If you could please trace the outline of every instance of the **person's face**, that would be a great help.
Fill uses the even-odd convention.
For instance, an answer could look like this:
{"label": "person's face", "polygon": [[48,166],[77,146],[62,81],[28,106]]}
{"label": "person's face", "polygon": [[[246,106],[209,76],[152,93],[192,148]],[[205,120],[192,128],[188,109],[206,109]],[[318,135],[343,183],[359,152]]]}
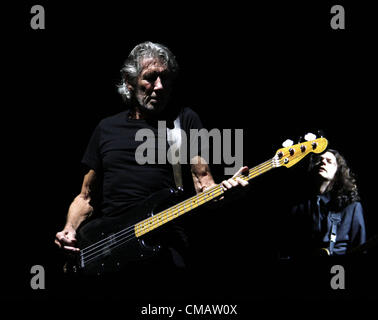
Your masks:
{"label": "person's face", "polygon": [[148,112],[156,114],[164,110],[169,100],[172,89],[172,77],[169,72],[167,66],[158,59],[154,58],[145,58],[142,62],[142,70],[137,79],[136,86],[132,88],[134,91],[141,112]]}
{"label": "person's face", "polygon": [[335,155],[331,152],[325,152],[324,154],[320,156],[320,162],[318,166],[317,167],[318,173],[322,179],[329,181],[332,181],[334,178],[338,168],[337,161]]}

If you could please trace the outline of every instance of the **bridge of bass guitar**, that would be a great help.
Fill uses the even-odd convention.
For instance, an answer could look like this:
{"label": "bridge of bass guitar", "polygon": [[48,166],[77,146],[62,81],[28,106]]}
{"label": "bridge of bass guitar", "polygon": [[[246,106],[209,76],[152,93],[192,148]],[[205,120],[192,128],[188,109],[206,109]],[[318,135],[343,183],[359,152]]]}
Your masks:
{"label": "bridge of bass guitar", "polygon": [[87,225],[79,232],[78,241],[80,252],[78,259],[77,265],[80,273],[90,275],[100,275],[106,273],[111,273],[119,271],[128,266],[136,262],[147,259],[151,259],[159,254],[160,249],[160,245],[149,245],[145,240],[136,237],[132,227],[128,228],[121,224],[117,226],[112,220],[102,219],[102,221],[97,220],[93,221],[93,225]]}
{"label": "bridge of bass guitar", "polygon": [[175,194],[171,189],[164,189],[152,195],[139,205],[126,212],[114,217],[104,217],[95,219],[87,223],[80,228],[77,235],[80,254],[78,258],[77,267],[83,274],[100,274],[119,271],[128,265],[141,260],[150,259],[156,257],[160,251],[160,246],[153,233],[148,235],[143,236],[143,238],[136,237],[134,229],[135,224],[153,215],[157,208],[167,205],[167,201]]}

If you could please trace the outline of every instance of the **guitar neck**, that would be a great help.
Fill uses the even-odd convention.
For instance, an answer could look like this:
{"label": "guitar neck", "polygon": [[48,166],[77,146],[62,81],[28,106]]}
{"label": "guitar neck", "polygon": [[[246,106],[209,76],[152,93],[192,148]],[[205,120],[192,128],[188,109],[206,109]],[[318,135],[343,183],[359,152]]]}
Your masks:
{"label": "guitar neck", "polygon": [[[134,227],[134,231],[137,238],[161,226],[210,201],[221,196],[224,193],[222,183],[215,186],[188,199],[173,206],[157,214],[138,223]],[[250,180],[276,167],[277,167],[276,158],[273,158],[249,170],[248,175],[242,174],[237,176],[246,181]]]}

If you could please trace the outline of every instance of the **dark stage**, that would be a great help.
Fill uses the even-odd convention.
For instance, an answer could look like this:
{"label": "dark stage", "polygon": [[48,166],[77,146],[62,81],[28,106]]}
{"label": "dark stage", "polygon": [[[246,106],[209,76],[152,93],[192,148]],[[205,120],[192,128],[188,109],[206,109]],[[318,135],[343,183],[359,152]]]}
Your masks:
{"label": "dark stage", "polygon": [[[55,233],[63,227],[68,207],[81,188],[83,173],[80,162],[93,130],[101,119],[119,112],[124,108],[116,87],[120,80],[119,70],[129,51],[138,43],[148,40],[168,45],[177,58],[181,71],[174,97],[175,101],[196,111],[207,129],[243,129],[243,163],[251,168],[273,157],[283,141],[290,138],[295,142],[306,133],[321,130],[331,146],[343,153],[357,176],[369,238],[378,232],[376,193],[377,172],[375,168],[376,140],[375,124],[377,55],[376,42],[376,13],[366,5],[341,1],[276,3],[216,2],[209,4],[202,2],[163,3],[95,2],[38,1],[45,9],[45,30],[32,30],[30,8],[38,3],[31,2],[12,6],[4,12],[3,62],[6,99],[3,103],[4,135],[3,238],[5,248],[3,256],[1,298],[5,306],[10,301],[30,304],[73,304],[85,300],[85,305],[96,305],[96,301],[118,300],[128,313],[142,320],[141,309],[149,304],[183,307],[188,304],[236,304],[238,313],[229,319],[255,314],[257,309],[279,314],[294,314],[298,306],[331,305],[335,302],[351,306],[350,301],[363,304],[377,299],[377,249],[372,249],[363,257],[292,262],[277,259],[278,235],[283,212],[301,191],[306,160],[291,168],[277,168],[251,181],[249,190],[243,197],[216,210],[200,209],[179,221],[187,228],[190,239],[193,262],[191,269],[158,280],[154,277],[151,288],[144,282],[144,290],[129,290],[138,287],[137,279],[109,280],[113,287],[103,283],[95,288],[77,288],[75,281],[61,274],[63,258],[54,244]],[[343,4],[346,14],[344,30],[332,30],[330,8],[336,4]],[[332,265],[342,265],[345,270],[345,290],[333,290],[330,285]],[[30,285],[31,267],[40,264],[45,270],[45,289],[33,290]],[[216,183],[224,179],[224,163],[211,166]]]}

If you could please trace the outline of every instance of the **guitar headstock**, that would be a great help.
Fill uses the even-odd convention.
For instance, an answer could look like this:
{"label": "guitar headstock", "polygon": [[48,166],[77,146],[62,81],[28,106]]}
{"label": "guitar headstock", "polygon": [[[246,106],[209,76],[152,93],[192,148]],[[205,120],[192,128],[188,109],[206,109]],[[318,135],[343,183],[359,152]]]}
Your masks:
{"label": "guitar headstock", "polygon": [[308,154],[312,152],[316,153],[320,153],[324,151],[327,147],[328,143],[327,139],[323,137],[316,139],[315,140],[316,136],[310,135],[311,140],[300,143],[294,145],[290,145],[286,144],[282,149],[277,150],[276,154],[274,158],[274,165],[277,167],[281,166],[290,167],[294,165],[301,160]]}

